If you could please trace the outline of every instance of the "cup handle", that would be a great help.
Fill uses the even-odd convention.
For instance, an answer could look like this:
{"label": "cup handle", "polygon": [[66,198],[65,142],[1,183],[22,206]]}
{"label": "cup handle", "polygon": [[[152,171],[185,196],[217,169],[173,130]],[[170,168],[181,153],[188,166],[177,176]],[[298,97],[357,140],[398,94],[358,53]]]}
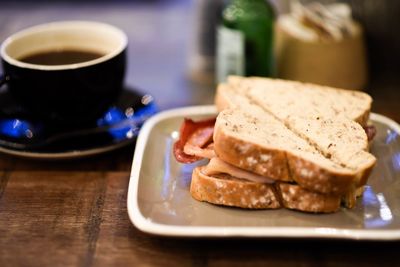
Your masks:
{"label": "cup handle", "polygon": [[0,88],[5,84],[9,82],[10,80],[10,76],[8,75],[4,75],[0,74]]}

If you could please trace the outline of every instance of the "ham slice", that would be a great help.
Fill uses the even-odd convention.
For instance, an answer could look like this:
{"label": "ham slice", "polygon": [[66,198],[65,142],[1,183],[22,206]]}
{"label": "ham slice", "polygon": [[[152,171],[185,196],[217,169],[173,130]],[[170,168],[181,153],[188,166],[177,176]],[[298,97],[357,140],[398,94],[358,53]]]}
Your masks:
{"label": "ham slice", "polygon": [[188,143],[184,146],[184,153],[186,154],[195,156],[201,158],[205,158],[210,159],[216,156],[214,149],[214,144],[212,143],[207,146],[208,147],[202,148],[201,148],[197,146],[193,146],[192,144]]}
{"label": "ham slice", "polygon": [[199,121],[196,122],[190,119],[185,118],[183,123],[180,129],[180,135],[179,139],[175,142],[174,147],[174,155],[178,162],[185,163],[191,163],[200,160],[205,157],[210,158],[215,155],[213,149],[209,146],[212,142],[213,131],[216,118],[212,118]]}
{"label": "ham slice", "polygon": [[258,183],[266,183],[270,184],[275,183],[275,180],[262,176],[249,172],[234,166],[230,164],[225,162],[217,157],[213,157],[207,165],[202,170],[203,174],[207,175],[208,176],[212,176],[216,174],[228,174],[233,177],[238,178],[244,179],[250,181]]}

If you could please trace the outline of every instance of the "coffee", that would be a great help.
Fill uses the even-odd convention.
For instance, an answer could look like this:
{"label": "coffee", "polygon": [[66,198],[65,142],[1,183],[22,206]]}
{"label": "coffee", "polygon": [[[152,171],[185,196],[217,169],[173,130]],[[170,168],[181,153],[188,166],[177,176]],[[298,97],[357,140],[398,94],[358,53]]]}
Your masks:
{"label": "coffee", "polygon": [[0,45],[0,60],[3,66],[3,73],[0,72],[0,90],[2,84],[6,84],[9,92],[24,109],[30,117],[56,129],[90,125],[96,122],[115,102],[123,89],[123,83],[126,66],[126,59],[128,39],[125,33],[112,25],[89,21],[58,21],[35,26],[25,29],[10,36]]}
{"label": "coffee", "polygon": [[36,53],[20,58],[19,60],[26,63],[41,65],[61,65],[74,64],[88,61],[96,59],[105,55],[95,51],[73,50],[55,50],[53,51],[47,51]]}

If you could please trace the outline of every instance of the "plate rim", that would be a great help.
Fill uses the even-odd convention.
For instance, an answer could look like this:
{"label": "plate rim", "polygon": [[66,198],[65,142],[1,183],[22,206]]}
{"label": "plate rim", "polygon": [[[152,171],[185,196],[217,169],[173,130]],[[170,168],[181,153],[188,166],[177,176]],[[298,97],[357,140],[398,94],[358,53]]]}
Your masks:
{"label": "plate rim", "polygon": [[[127,209],[128,215],[132,223],[140,230],[146,233],[162,236],[189,237],[244,237],[275,238],[323,238],[336,239],[388,241],[400,239],[400,229],[352,229],[328,227],[287,227],[253,226],[249,227],[239,226],[199,226],[167,225],[154,222],[144,217],[140,211],[138,203],[138,189],[143,155],[149,138],[149,134],[154,127],[159,122],[169,118],[186,116],[199,115],[204,115],[216,113],[218,109],[213,105],[204,105],[200,106],[191,106],[172,109],[160,112],[145,122],[139,133],[134,154],[128,188],[127,205]],[[400,134],[400,125],[393,120],[383,115],[371,112],[370,119],[387,125]]]}
{"label": "plate rim", "polygon": [[32,152],[23,150],[19,151],[20,150],[14,150],[3,147],[0,146],[0,152],[8,155],[15,156],[22,158],[33,159],[52,160],[74,159],[96,155],[115,150],[122,147],[126,146],[129,144],[134,142],[134,138],[129,138],[116,143],[111,144],[83,150],[74,150],[63,152],[47,153],[49,152]]}

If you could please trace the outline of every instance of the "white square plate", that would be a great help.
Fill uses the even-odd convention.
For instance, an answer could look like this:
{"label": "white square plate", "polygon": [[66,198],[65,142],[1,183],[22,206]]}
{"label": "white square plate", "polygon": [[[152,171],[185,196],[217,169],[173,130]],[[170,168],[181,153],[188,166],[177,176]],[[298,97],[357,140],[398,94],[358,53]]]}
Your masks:
{"label": "white square plate", "polygon": [[344,208],[334,214],[310,214],[285,209],[273,210],[249,210],[224,207],[196,201],[190,196],[189,189],[192,170],[196,164],[181,164],[175,161],[172,151],[173,144],[178,137],[180,126],[185,116],[195,119],[216,116],[215,106],[199,106],[176,109],[162,112],[147,121],[138,136],[131,174],[128,193],[128,213],[133,224],[142,231],[153,234],[168,236],[203,237],[254,237],[319,238],[357,239],[374,240],[400,240],[400,125],[381,115],[371,113],[371,123],[376,126],[377,132],[370,151],[377,157],[378,161],[370,177],[363,196],[358,200],[355,208],[350,210]]}

